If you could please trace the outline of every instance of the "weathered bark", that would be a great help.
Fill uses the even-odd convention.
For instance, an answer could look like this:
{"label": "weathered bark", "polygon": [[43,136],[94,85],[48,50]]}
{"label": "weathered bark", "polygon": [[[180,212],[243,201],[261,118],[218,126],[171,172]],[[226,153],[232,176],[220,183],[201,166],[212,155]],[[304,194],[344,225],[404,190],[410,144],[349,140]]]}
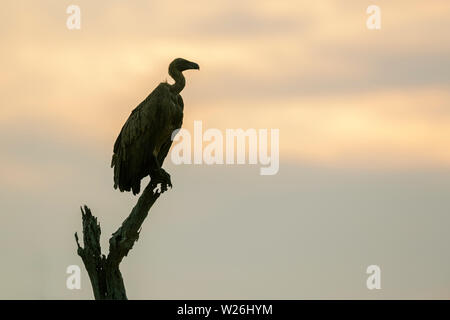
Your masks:
{"label": "weathered bark", "polygon": [[141,226],[147,216],[150,209],[160,195],[160,190],[150,182],[145,189],[130,214],[123,222],[117,231],[113,233],[109,241],[109,253],[107,257],[101,253],[100,241],[101,229],[96,217],[94,217],[88,207],[81,208],[82,216],[83,236],[84,248],[80,246],[77,233],[75,233],[75,237],[78,248],[78,254],[82,259],[87,271],[92,285],[94,296],[96,300],[103,300],[107,299],[116,300],[127,300],[126,292],[122,276],[119,267],[122,260],[128,253],[132,249],[134,242],[138,240]]}

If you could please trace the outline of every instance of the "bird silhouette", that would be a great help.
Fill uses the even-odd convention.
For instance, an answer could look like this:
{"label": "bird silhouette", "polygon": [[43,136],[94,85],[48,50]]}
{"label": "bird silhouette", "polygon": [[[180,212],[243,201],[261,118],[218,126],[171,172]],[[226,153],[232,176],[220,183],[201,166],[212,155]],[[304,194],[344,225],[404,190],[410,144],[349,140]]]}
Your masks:
{"label": "bird silhouette", "polygon": [[121,130],[114,144],[111,166],[114,170],[114,188],[123,191],[132,191],[135,196],[140,192],[141,179],[149,175],[153,185],[161,184],[161,194],[172,186],[170,176],[162,167],[164,161],[172,144],[172,133],[182,126],[184,104],[180,93],[185,86],[185,78],[181,72],[191,69],[199,69],[199,64],[178,57],[170,63],[168,71],[170,76],[176,81],[171,85],[166,82],[160,83],[131,113]]}

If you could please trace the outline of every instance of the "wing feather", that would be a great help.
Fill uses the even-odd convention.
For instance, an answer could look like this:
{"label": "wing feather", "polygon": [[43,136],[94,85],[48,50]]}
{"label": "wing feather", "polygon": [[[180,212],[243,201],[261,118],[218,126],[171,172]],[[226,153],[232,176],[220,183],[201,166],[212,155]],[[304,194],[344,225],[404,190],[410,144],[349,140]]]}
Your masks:
{"label": "wing feather", "polygon": [[133,188],[133,193],[139,193],[140,187],[140,180],[148,174],[149,166],[149,155],[154,148],[155,142],[162,127],[167,126],[168,117],[164,115],[164,111],[167,97],[169,93],[167,85],[160,84],[151,94],[134,109],[122,128],[118,137],[115,141],[111,165],[114,169],[114,188],[118,187],[122,191],[129,191]]}

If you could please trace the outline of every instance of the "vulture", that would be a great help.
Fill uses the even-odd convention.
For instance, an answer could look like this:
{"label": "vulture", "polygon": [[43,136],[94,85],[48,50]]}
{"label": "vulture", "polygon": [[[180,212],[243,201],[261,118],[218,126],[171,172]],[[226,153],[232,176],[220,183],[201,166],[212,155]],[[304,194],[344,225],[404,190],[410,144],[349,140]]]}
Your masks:
{"label": "vulture", "polygon": [[177,58],[169,64],[168,73],[175,80],[174,84],[162,82],[133,110],[121,130],[114,144],[111,166],[114,170],[114,188],[122,191],[132,191],[134,195],[139,194],[141,181],[144,177],[149,176],[153,185],[161,184],[161,193],[172,187],[170,176],[162,167],[164,161],[172,144],[172,133],[182,127],[184,103],[180,93],[185,86],[185,79],[182,72],[191,69],[200,69],[198,64],[181,58]]}

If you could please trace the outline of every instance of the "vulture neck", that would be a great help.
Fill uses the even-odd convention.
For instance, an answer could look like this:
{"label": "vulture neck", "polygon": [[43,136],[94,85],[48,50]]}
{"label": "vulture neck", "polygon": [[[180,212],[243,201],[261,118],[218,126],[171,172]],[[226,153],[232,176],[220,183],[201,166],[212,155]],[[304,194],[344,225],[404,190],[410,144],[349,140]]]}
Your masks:
{"label": "vulture neck", "polygon": [[176,82],[172,85],[171,86],[171,91],[176,94],[178,94],[182,91],[185,86],[185,78],[182,73],[182,72],[177,69],[176,68],[171,66],[169,69],[169,74],[175,81]]}

